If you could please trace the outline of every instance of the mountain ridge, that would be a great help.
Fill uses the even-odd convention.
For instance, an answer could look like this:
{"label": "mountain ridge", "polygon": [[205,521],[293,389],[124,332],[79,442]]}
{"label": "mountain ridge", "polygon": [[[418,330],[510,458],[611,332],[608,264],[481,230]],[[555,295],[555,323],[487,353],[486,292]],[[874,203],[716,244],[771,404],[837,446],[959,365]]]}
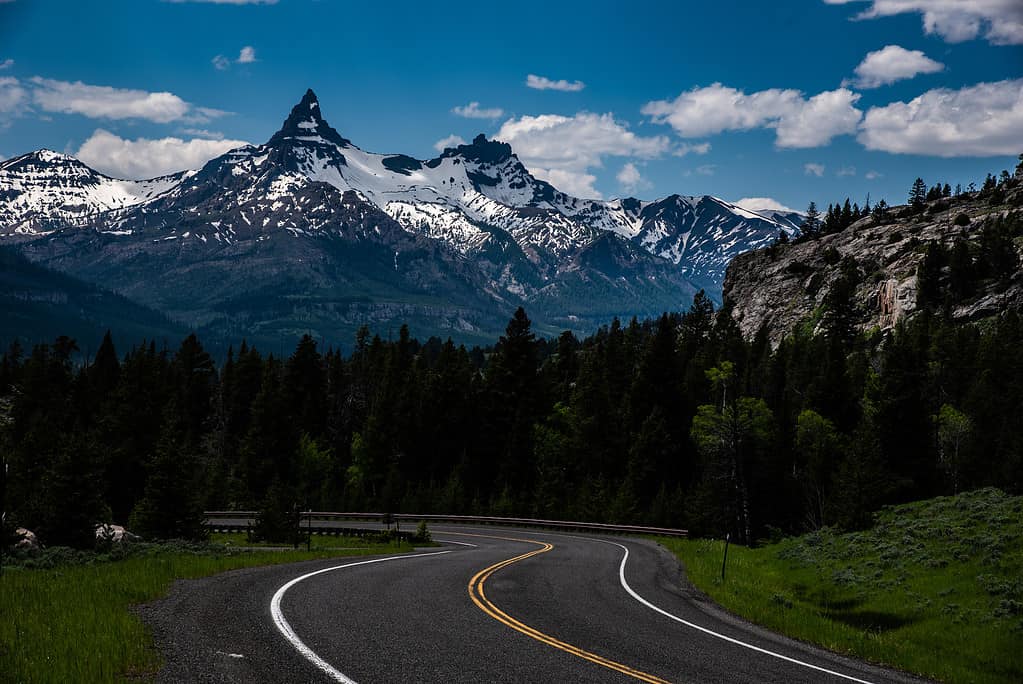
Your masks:
{"label": "mountain ridge", "polygon": [[[385,287],[361,287],[376,304],[402,305],[425,296],[443,310],[453,303],[479,314],[444,323],[441,329],[499,332],[494,313],[525,304],[541,323],[583,330],[613,316],[651,315],[685,307],[699,288],[719,299],[725,264],[737,253],[768,243],[789,226],[712,197],[671,196],[650,203],[630,198],[606,201],[575,198],[532,176],[508,144],[480,135],[429,160],[364,151],[328,125],[313,91],[309,89],[266,144],[237,147],[194,170],[143,181],[120,181],[96,172],[72,157],[37,151],[0,163],[0,238],[18,244],[29,258],[104,285],[175,316],[211,324],[225,316],[220,305],[259,288],[228,274],[218,277],[215,266],[236,270],[259,263],[269,281],[288,270],[286,289],[303,286],[344,298],[338,287],[390,283]],[[167,289],[191,287],[185,273],[199,274],[207,287],[195,312]],[[166,279],[153,279],[137,264],[147,262]],[[287,265],[256,255],[274,248]],[[602,248],[614,258],[579,258]],[[279,237],[301,238],[305,244],[284,246]],[[380,275],[383,262],[393,265],[391,276]],[[231,282],[238,292],[227,293],[222,284]],[[312,316],[321,327],[327,315]],[[289,297],[315,296],[300,290]],[[588,292],[584,283],[600,285]]]}

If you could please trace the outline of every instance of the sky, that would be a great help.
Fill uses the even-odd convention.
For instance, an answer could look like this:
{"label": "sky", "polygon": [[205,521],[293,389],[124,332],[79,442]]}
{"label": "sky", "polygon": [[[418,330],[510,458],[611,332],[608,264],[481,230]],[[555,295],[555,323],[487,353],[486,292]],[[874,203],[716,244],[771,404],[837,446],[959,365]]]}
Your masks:
{"label": "sky", "polygon": [[324,116],[341,134],[365,150],[425,158],[479,133],[508,142],[533,174],[576,196],[605,198],[711,194],[754,209],[793,208],[842,200],[903,203],[914,178],[965,186],[1014,165],[1023,149],[1023,2],[1016,0],[716,0],[712,2],[531,2],[350,2],[339,0],[0,0],[0,157],[11,157],[44,147],[75,155],[96,169],[119,178],[145,178],[198,166],[232,147],[267,141],[309,87],[317,93]]}

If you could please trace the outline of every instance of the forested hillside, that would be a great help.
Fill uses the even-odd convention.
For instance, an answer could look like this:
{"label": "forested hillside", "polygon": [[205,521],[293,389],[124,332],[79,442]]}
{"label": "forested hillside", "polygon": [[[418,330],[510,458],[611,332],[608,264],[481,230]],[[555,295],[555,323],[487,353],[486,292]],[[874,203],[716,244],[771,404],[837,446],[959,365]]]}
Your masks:
{"label": "forested hillside", "polygon": [[745,341],[732,317],[700,294],[688,312],[622,325],[617,320],[583,341],[566,332],[553,341],[535,339],[526,312],[518,310],[495,348],[470,350],[433,338],[420,344],[403,328],[398,339],[386,341],[362,331],[348,357],[304,337],[286,359],[241,343],[219,368],[194,335],[172,350],[144,343],[118,353],[108,336],[89,365],[75,366],[72,339],[4,353],[0,367],[8,523],[34,528],[46,543],[91,544],[93,522],[115,520],[149,537],[196,536],[203,508],[356,510],[497,514],[680,526],[699,534],[731,534],[742,541],[834,524],[849,528],[865,525],[877,506],[988,485],[1023,492],[1023,439],[1017,421],[1023,413],[1023,324],[1012,310],[981,324],[955,324],[938,310],[901,322],[891,335],[851,335],[839,325],[813,337],[798,331],[772,350],[765,332]]}

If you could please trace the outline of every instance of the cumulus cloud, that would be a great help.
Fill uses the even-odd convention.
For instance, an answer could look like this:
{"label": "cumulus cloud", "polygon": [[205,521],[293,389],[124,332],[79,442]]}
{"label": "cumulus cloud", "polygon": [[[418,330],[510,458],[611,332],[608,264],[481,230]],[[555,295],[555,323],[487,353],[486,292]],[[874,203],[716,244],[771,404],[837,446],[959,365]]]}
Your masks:
{"label": "cumulus cloud", "polygon": [[825,166],[821,164],[815,163],[805,163],[804,166],[804,175],[813,175],[818,177],[822,177],[825,171]]}
{"label": "cumulus cloud", "polygon": [[239,55],[236,61],[240,64],[247,64],[257,62],[255,50],[252,46],[244,46],[240,51]]}
{"label": "cumulus cloud", "polygon": [[870,170],[863,176],[868,180],[874,180],[883,177],[883,174],[874,170]]}
{"label": "cumulus cloud", "polygon": [[1023,137],[1023,79],[978,84],[957,90],[943,89],[930,90],[908,102],[894,102],[882,107],[872,107],[865,116],[858,139],[868,149],[895,153],[918,154],[945,157],[980,156],[1003,156],[1017,152]]}
{"label": "cumulus cloud", "polygon": [[0,62],[0,70],[4,70],[12,67],[15,63],[13,59],[9,58]]}
{"label": "cumulus cloud", "polygon": [[531,172],[569,193],[585,197],[600,197],[599,193],[592,187],[596,178],[588,170],[602,167],[604,157],[613,156],[646,159],[658,157],[670,150],[670,140],[665,136],[644,137],[636,135],[610,113],[600,114],[581,112],[571,117],[549,114],[508,119],[502,126],[494,138],[511,144],[519,157]]}
{"label": "cumulus cloud", "polygon": [[944,65],[927,57],[921,50],[908,50],[897,45],[888,45],[880,50],[869,52],[861,63],[855,68],[856,78],[851,83],[861,88],[874,88],[901,80],[912,78],[920,74],[936,73],[944,70]]}
{"label": "cumulus cloud", "polygon": [[451,110],[454,114],[465,118],[480,119],[495,119],[501,117],[504,113],[503,109],[499,108],[480,108],[480,103],[477,101],[473,101],[465,106],[456,106]]}
{"label": "cumulus cloud", "polygon": [[442,152],[446,149],[455,147],[466,144],[466,141],[461,137],[457,135],[449,135],[449,136],[437,141],[433,146],[438,152]]}
{"label": "cumulus cloud", "polygon": [[651,184],[644,178],[639,170],[633,162],[627,162],[615,176],[622,188],[629,192],[635,192],[639,190],[650,188]]}
{"label": "cumulus cloud", "polygon": [[116,177],[134,179],[150,178],[183,170],[199,168],[207,161],[230,150],[248,144],[239,140],[182,139],[174,137],[155,139],[140,138],[133,140],[124,139],[105,130],[98,129],[81,146],[75,156],[93,168]]}
{"label": "cumulus cloud", "polygon": [[843,167],[836,171],[836,176],[841,177],[847,177],[856,175],[856,168],[852,166]]}
{"label": "cumulus cloud", "polygon": [[731,203],[750,211],[755,212],[767,212],[771,211],[788,212],[796,212],[798,211],[786,206],[774,199],[769,197],[746,197]]}
{"label": "cumulus cloud", "polygon": [[28,92],[22,85],[18,79],[11,77],[0,77],[0,114],[14,114],[19,112],[26,104],[28,100]]}
{"label": "cumulus cloud", "polygon": [[527,87],[540,90],[554,90],[568,92],[577,92],[585,89],[585,83],[578,80],[570,82],[564,79],[554,80],[541,76],[529,74],[526,81]]}
{"label": "cumulus cloud", "polygon": [[[1016,0],[870,0],[871,6],[857,15],[855,19],[870,19],[908,13],[922,13],[924,31],[928,34],[938,34],[949,43],[957,43],[982,36],[992,44],[1001,45],[1023,45],[1023,4]],[[846,4],[862,0],[823,0],[828,4]]]}
{"label": "cumulus cloud", "polygon": [[593,186],[597,179],[595,175],[582,171],[575,171],[564,169],[556,169],[530,168],[533,175],[540,179],[548,182],[560,190],[575,197],[591,199],[602,199],[603,195]]}
{"label": "cumulus cloud", "polygon": [[770,128],[776,130],[776,145],[781,148],[805,148],[826,145],[834,136],[854,133],[863,113],[854,107],[860,96],[845,88],[820,93],[808,99],[799,91],[791,89],[770,89],[747,94],[737,89],[715,83],[707,87],[697,87],[682,93],[675,100],[649,101],[641,110],[656,123],[668,124],[683,138],[701,137],[730,130],[749,130],[759,128]]}
{"label": "cumulus cloud", "polygon": [[91,118],[124,119],[143,119],[158,123],[167,123],[175,121],[205,121],[226,113],[215,109],[195,107],[174,94],[167,92],[155,92],[90,85],[80,82],[67,82],[33,76],[31,83],[33,103],[44,111],[84,115]]}
{"label": "cumulus cloud", "polygon": [[218,54],[210,61],[217,70],[225,70],[229,69],[231,64],[231,60],[223,55]]}

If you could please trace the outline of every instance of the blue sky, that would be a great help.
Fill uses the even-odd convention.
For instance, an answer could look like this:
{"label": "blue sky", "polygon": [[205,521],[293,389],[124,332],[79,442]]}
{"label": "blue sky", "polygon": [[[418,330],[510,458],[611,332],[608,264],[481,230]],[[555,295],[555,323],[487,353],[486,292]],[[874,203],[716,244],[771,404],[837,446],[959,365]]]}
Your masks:
{"label": "blue sky", "polygon": [[654,198],[670,194],[713,194],[727,199],[762,198],[796,209],[845,197],[902,202],[914,177],[965,185],[1013,164],[1023,148],[1023,4],[1016,0],[832,0],[677,2],[416,2],[358,3],[336,0],[102,1],[0,0],[0,156],[8,157],[42,147],[65,151],[112,175],[138,178],[196,165],[240,141],[259,143],[269,138],[309,86],[317,92],[325,116],[341,133],[366,150],[432,157],[439,140],[471,139],[478,132],[508,140],[531,170],[564,190],[585,196]]}

